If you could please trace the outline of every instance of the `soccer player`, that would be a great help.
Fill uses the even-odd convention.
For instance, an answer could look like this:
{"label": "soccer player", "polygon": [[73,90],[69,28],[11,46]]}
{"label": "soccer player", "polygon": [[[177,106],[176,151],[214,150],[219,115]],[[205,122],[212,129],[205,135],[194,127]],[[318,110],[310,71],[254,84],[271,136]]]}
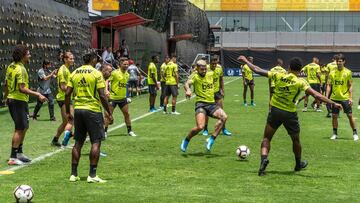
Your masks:
{"label": "soccer player", "polygon": [[[307,76],[307,80],[311,87],[311,88],[320,93],[321,93],[321,86],[320,88],[321,80],[321,70],[319,65],[319,60],[317,57],[313,57],[313,62],[305,66],[302,70]],[[308,97],[310,95],[306,94],[304,100],[304,109],[301,111],[305,112],[307,111]],[[315,98],[316,105],[315,107],[317,112],[321,112],[322,111],[320,108],[320,101],[316,99]]]}
{"label": "soccer player", "polygon": [[[54,100],[52,92],[50,87],[52,78],[54,78],[56,74],[57,70],[51,71],[49,69],[51,66],[51,62],[47,60],[43,60],[43,65],[41,69],[40,68],[37,74],[38,74],[39,87],[38,86],[37,92],[38,92],[45,96],[48,100],[48,109],[50,117],[50,121],[56,121],[56,119],[54,115]],[[38,112],[39,112],[43,104],[44,103],[37,99],[37,103],[33,112],[32,117],[35,121],[36,120],[38,116]]]}
{"label": "soccer player", "polygon": [[155,102],[157,94],[157,90],[159,89],[157,82],[158,78],[157,69],[156,65],[159,61],[159,57],[157,56],[152,56],[152,63],[151,61],[148,67],[148,80],[149,96],[150,112],[157,112],[157,110],[155,107]]}
{"label": "soccer player", "polygon": [[[330,72],[329,78],[327,86],[327,96],[330,96],[331,100],[341,104],[344,110],[344,113],[346,113],[349,120],[350,125],[353,131],[353,140],[358,142],[359,138],[357,132],[355,121],[352,114],[352,102],[353,104],[352,97],[353,90],[352,79],[352,71],[344,67],[345,61],[345,57],[343,54],[339,54],[336,61],[338,68]],[[333,140],[337,139],[338,133],[337,135],[338,121],[339,109],[332,107],[332,118],[333,134],[330,139]],[[330,93],[330,88],[332,91],[331,96]]]}
{"label": "soccer player", "polygon": [[194,91],[196,95],[195,111],[195,115],[196,125],[188,134],[186,138],[182,141],[181,146],[181,151],[185,152],[189,143],[192,138],[196,135],[205,127],[206,121],[206,117],[209,116],[217,119],[214,132],[207,141],[206,148],[209,152],[210,151],[214,143],[217,136],[220,132],[223,126],[227,119],[227,115],[226,114],[221,107],[216,104],[214,97],[214,92],[213,71],[207,71],[206,61],[200,59],[197,63],[197,72],[193,76],[189,78],[184,87],[186,92],[186,96],[189,98],[191,97],[192,93],[190,85],[194,85]]}
{"label": "soccer player", "polygon": [[141,79],[141,74],[137,66],[135,65],[133,60],[129,60],[129,64],[128,71],[130,76],[129,79],[129,90],[128,88],[131,97],[138,96],[140,92],[139,86]]}
{"label": "soccer player", "polygon": [[273,95],[271,99],[271,109],[268,115],[267,122],[265,127],[263,140],[261,146],[261,161],[258,175],[261,176],[265,175],[265,169],[269,163],[268,156],[270,149],[270,143],[274,134],[281,125],[285,127],[292,140],[293,146],[293,150],[295,157],[295,162],[296,162],[294,170],[299,171],[307,167],[307,161],[301,161],[302,153],[300,141],[300,127],[296,111],[295,101],[300,91],[304,91],[308,94],[313,96],[318,99],[327,103],[334,105],[334,108],[341,108],[341,105],[334,102],[312,89],[306,81],[298,78],[302,67],[301,59],[297,58],[291,58],[289,68],[287,73],[277,72],[271,72],[254,65],[244,56],[240,56],[239,59],[245,62],[251,70],[260,75],[271,78],[274,82],[275,86]]}
{"label": "soccer player", "polygon": [[170,57],[166,55],[165,58],[164,63],[161,65],[160,70],[160,77],[161,89],[160,104],[160,108],[162,108],[163,110],[164,106],[165,93],[166,87],[165,89],[166,84],[165,79],[165,72],[167,64],[170,62]]}
{"label": "soccer player", "polygon": [[[255,86],[253,77],[253,73],[251,69],[249,68],[247,64],[244,64],[241,69],[242,73],[243,83],[244,88],[243,90],[243,94],[244,106],[247,106],[246,97],[248,86],[250,90],[251,102],[251,106],[255,106],[254,99],[254,86]],[[249,56],[248,59],[251,62],[253,62],[253,57]]]}
{"label": "soccer player", "polygon": [[178,90],[179,78],[177,60],[176,55],[172,55],[171,61],[167,64],[165,71],[165,82],[166,84],[165,89],[164,108],[163,108],[165,115],[167,112],[167,107],[168,101],[170,96],[172,96],[172,110],[171,114],[176,115],[180,115],[180,113],[176,111],[176,103],[178,94]]}
{"label": "soccer player", "polygon": [[[333,54],[332,62],[328,63],[326,66],[327,70],[329,71],[328,74],[328,75],[333,71],[337,69],[337,65],[336,61],[338,57],[338,56],[336,53],[334,56]],[[327,112],[328,112],[326,117],[330,118],[331,116],[331,111],[332,107],[331,106],[327,104],[326,106],[327,110]],[[328,79],[327,79],[325,83],[326,83],[327,86]],[[330,96],[332,90],[330,90],[330,95],[328,96]],[[331,98],[329,97],[327,97],[329,98]],[[326,93],[326,90],[325,91]]]}
{"label": "soccer player", "polygon": [[[214,56],[211,60],[211,64],[207,66],[208,70],[213,72],[214,92],[214,98],[216,103],[220,108],[224,109],[223,104],[224,92],[224,88],[223,71],[221,65],[219,64],[219,60],[217,56],[216,57]],[[206,123],[202,134],[205,136],[208,136],[208,117],[206,117]],[[225,124],[224,122],[222,129],[223,134],[227,136],[231,136],[232,133],[226,129]]]}
{"label": "soccer player", "polygon": [[[62,145],[67,146],[70,139],[73,136],[72,131],[73,123],[68,121],[67,116],[66,118],[65,99],[65,94],[71,73],[70,72],[70,67],[74,65],[74,55],[70,52],[65,52],[62,56],[62,60],[64,64],[60,67],[57,73],[57,82],[58,92],[56,96],[56,99],[59,106],[61,110],[62,122],[57,129],[56,135],[54,136],[52,142],[51,140],[51,145],[59,147]],[[64,138],[62,142],[62,144],[60,144],[58,140],[63,132],[64,132]],[[73,108],[74,107],[70,106],[70,111],[73,116]]]}
{"label": "soccer player", "polygon": [[[283,60],[279,58],[277,60],[277,65],[269,70],[271,71],[269,72],[277,72],[286,73],[286,71],[283,67]],[[275,85],[274,81],[269,78],[269,85],[270,101],[272,96],[275,86]]]}
{"label": "soccer player", "polygon": [[[105,94],[105,82],[101,72],[94,68],[97,62],[97,57],[96,53],[89,53],[83,56],[84,65],[76,69],[71,75],[67,87],[65,101],[66,114],[69,121],[74,120],[75,132],[75,144],[72,151],[72,166],[71,175],[69,179],[72,183],[80,180],[77,169],[81,154],[81,150],[88,133],[91,141],[90,160],[90,168],[89,175],[87,178],[87,183],[93,183],[98,182],[102,183],[107,182],[96,175],[101,143],[101,141],[104,137],[103,118],[101,105],[105,110],[108,118],[111,122],[113,120],[111,111],[110,111],[107,98]],[[74,118],[71,113],[70,108],[70,98],[74,92]]]}
{"label": "soccer player", "polygon": [[[120,67],[112,72],[111,75],[107,81],[108,85],[110,88],[110,97],[111,105],[110,110],[112,114],[117,105],[118,106],[123,114],[124,118],[127,128],[128,135],[131,136],[135,137],[136,135],[132,130],[131,121],[129,113],[129,109],[128,105],[131,101],[131,99],[127,97],[127,84],[129,80],[129,74],[127,70],[129,64],[127,59],[123,58],[124,59],[120,59]],[[109,125],[111,121],[106,120],[105,125],[105,132],[107,132],[108,125]]]}
{"label": "soccer player", "polygon": [[14,133],[12,139],[12,145],[10,158],[8,161],[8,165],[22,165],[31,161],[28,157],[23,154],[23,143],[27,130],[29,126],[29,111],[28,107],[29,95],[37,97],[42,103],[48,100],[41,93],[33,91],[29,89],[29,78],[28,73],[25,66],[29,61],[31,55],[27,47],[23,45],[16,45],[12,55],[13,61],[7,68],[6,72],[5,83],[5,96],[7,105],[8,105],[10,114],[14,122],[15,128]]}

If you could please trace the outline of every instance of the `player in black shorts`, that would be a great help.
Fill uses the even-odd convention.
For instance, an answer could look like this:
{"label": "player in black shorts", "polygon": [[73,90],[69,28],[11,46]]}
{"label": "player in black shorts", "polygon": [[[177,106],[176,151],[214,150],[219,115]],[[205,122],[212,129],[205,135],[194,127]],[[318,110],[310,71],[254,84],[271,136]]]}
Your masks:
{"label": "player in black shorts", "polygon": [[21,165],[27,162],[32,162],[29,158],[23,154],[23,143],[27,130],[29,126],[29,111],[28,107],[29,95],[33,96],[38,97],[39,101],[43,102],[47,101],[46,97],[38,92],[32,91],[29,87],[29,77],[25,65],[28,63],[31,56],[29,51],[27,47],[23,45],[17,45],[14,50],[12,55],[13,61],[7,68],[6,72],[5,83],[5,98],[9,108],[9,111],[14,122],[15,128],[14,133],[12,139],[12,145],[10,157],[7,165]]}

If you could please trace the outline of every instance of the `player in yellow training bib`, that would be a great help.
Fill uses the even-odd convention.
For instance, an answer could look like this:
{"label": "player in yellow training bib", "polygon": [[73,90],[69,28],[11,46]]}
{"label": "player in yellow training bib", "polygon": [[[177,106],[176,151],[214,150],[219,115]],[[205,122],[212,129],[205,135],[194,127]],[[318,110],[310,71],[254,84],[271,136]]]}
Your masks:
{"label": "player in yellow training bib", "polygon": [[[65,93],[69,79],[71,74],[70,71],[70,67],[74,65],[74,55],[70,52],[66,52],[62,54],[62,59],[64,63],[59,69],[57,73],[57,81],[58,93],[56,96],[57,102],[61,110],[62,122],[59,126],[55,135],[51,143],[53,146],[57,146],[60,147],[61,145],[65,146],[67,146],[70,139],[73,135],[72,130],[73,123],[68,121],[66,117],[65,102]],[[64,138],[61,144],[58,141],[60,137],[63,132],[64,132]],[[70,111],[73,116],[73,109],[71,105],[70,107]]]}
{"label": "player in yellow training bib", "polygon": [[271,108],[268,114],[267,123],[265,127],[263,140],[261,146],[261,160],[258,175],[261,176],[265,175],[265,169],[269,163],[268,156],[270,148],[270,143],[277,129],[283,124],[292,140],[293,146],[293,150],[296,162],[294,170],[297,171],[303,170],[307,165],[307,161],[301,161],[302,155],[301,156],[300,131],[300,126],[297,115],[295,102],[301,91],[320,99],[322,101],[335,105],[336,108],[341,108],[341,105],[332,101],[311,88],[307,81],[298,78],[302,67],[301,59],[297,58],[292,58],[290,61],[288,71],[287,73],[277,72],[273,72],[261,69],[260,67],[254,65],[244,56],[240,56],[239,59],[246,63],[251,70],[260,75],[271,78],[275,85],[273,95],[271,99]]}
{"label": "player in yellow training bib", "polygon": [[[306,65],[302,70],[303,74],[304,72],[307,77],[307,80],[311,87],[311,88],[320,93],[321,93],[321,86],[320,88],[321,80],[321,70],[319,64],[319,60],[317,57],[313,57],[312,63]],[[315,99],[311,106],[318,112],[322,112],[322,110],[320,108],[320,102],[319,100],[315,98]],[[307,93],[304,98],[304,109],[301,111],[306,112],[307,110],[308,99],[309,95]]]}
{"label": "player in yellow training bib", "polygon": [[23,154],[23,143],[27,130],[29,127],[29,109],[28,107],[29,95],[37,97],[42,102],[47,101],[46,97],[38,92],[32,91],[29,87],[29,77],[25,65],[29,62],[31,55],[29,50],[26,46],[22,45],[17,45],[14,50],[12,56],[14,61],[6,68],[5,85],[5,95],[4,97],[8,106],[10,114],[14,122],[15,128],[12,139],[11,155],[8,161],[8,165],[22,165],[31,161],[28,157]]}
{"label": "player in yellow training bib", "polygon": [[[353,140],[358,142],[359,138],[357,133],[356,124],[352,112],[352,106],[353,102],[352,98],[353,94],[352,75],[352,72],[348,69],[344,67],[345,61],[345,57],[343,54],[339,54],[336,61],[337,65],[337,69],[330,72],[327,87],[327,94],[330,98],[332,100],[336,102],[341,104],[344,110],[344,112],[347,116],[349,120],[350,125],[353,131]],[[335,140],[338,136],[337,127],[338,129],[338,123],[339,109],[332,107],[332,118],[333,134],[330,139]],[[330,93],[330,89],[333,91]]]}
{"label": "player in yellow training bib", "polygon": [[161,89],[160,104],[160,108],[162,109],[164,108],[164,104],[165,94],[166,96],[165,91],[166,89],[165,72],[167,64],[170,62],[170,58],[169,56],[165,56],[164,62],[163,63],[160,68],[160,77]]}
{"label": "player in yellow training bib", "polygon": [[[250,104],[251,106],[255,106],[254,99],[254,87],[255,85],[253,75],[253,71],[249,68],[247,64],[243,64],[245,65],[242,65],[241,69],[243,81],[243,87],[244,85],[243,94],[244,106],[248,106],[247,105],[246,97],[248,86],[250,90],[251,103]],[[253,57],[249,56],[248,59],[249,61],[253,62]]]}
{"label": "player in yellow training bib", "polygon": [[152,112],[157,112],[157,110],[155,107],[155,102],[157,94],[157,90],[159,89],[158,80],[158,76],[156,64],[159,62],[159,57],[154,55],[151,59],[152,59],[148,67],[148,80],[149,96],[149,100],[150,106],[149,111]]}
{"label": "player in yellow training bib", "polygon": [[[67,84],[67,88],[65,96],[65,104],[66,114],[69,121],[74,120],[75,134],[74,136],[75,142],[72,153],[71,175],[69,179],[70,182],[75,182],[80,180],[77,170],[82,148],[88,134],[89,135],[91,144],[90,157],[90,167],[89,176],[86,178],[88,183],[102,182],[106,182],[106,181],[97,176],[97,168],[100,152],[101,142],[104,136],[104,124],[102,112],[102,106],[107,113],[109,120],[113,120],[112,116],[105,93],[105,82],[101,72],[95,69],[94,67],[97,63],[97,54],[93,52],[94,53],[89,53],[83,56],[84,65],[73,71]],[[73,94],[74,108],[74,117],[71,113],[70,108],[70,99]]]}
{"label": "player in yellow training bib", "polygon": [[[277,60],[277,65],[269,70],[271,71],[269,72],[275,72],[273,73],[277,72],[286,73],[286,71],[283,67],[283,60],[279,58]],[[269,89],[270,101],[272,96],[272,95],[274,91],[275,85],[274,81],[269,78]],[[269,101],[269,106],[271,107],[270,103]]]}
{"label": "player in yellow training bib", "polygon": [[[120,109],[124,117],[125,122],[127,127],[127,132],[129,136],[134,136],[135,138],[136,134],[132,131],[131,121],[129,113],[129,108],[128,104],[132,101],[131,100],[128,96],[127,86],[129,79],[130,76],[127,70],[129,63],[127,59],[120,59],[119,67],[116,70],[112,71],[110,78],[107,81],[109,87],[110,95],[111,106],[110,110],[113,114],[113,112],[117,105]],[[106,119],[105,126],[105,131],[107,134],[107,128],[110,123]]]}
{"label": "player in yellow training bib", "polygon": [[[223,70],[220,64],[219,65],[219,60],[218,56],[215,56],[211,58],[211,63],[207,67],[209,72],[211,71],[213,72],[214,92],[214,98],[217,105],[223,109],[224,88],[223,71]],[[206,122],[202,135],[207,136],[208,136],[208,117],[206,117]],[[225,122],[222,129],[222,133],[227,136],[231,136],[232,133],[226,129],[225,124]]]}
{"label": "player in yellow training bib", "polygon": [[165,71],[164,78],[165,76],[165,85],[166,83],[165,90],[164,107],[163,109],[165,114],[167,114],[167,106],[169,99],[170,96],[172,96],[172,109],[171,114],[174,115],[179,115],[180,113],[176,111],[176,104],[178,93],[179,78],[177,60],[176,55],[171,56],[171,60],[167,65]]}
{"label": "player in yellow training bib", "polygon": [[186,152],[187,147],[191,139],[201,131],[205,127],[206,121],[206,117],[210,116],[217,119],[214,132],[207,140],[206,149],[210,151],[214,143],[216,138],[220,132],[223,126],[227,119],[227,115],[226,114],[221,107],[216,104],[214,97],[214,91],[213,72],[207,70],[206,62],[203,60],[198,60],[197,63],[197,72],[192,75],[185,84],[186,97],[189,98],[191,97],[192,93],[190,85],[194,85],[194,93],[196,94],[195,113],[196,126],[189,132],[187,136],[182,142],[180,147],[182,152]]}

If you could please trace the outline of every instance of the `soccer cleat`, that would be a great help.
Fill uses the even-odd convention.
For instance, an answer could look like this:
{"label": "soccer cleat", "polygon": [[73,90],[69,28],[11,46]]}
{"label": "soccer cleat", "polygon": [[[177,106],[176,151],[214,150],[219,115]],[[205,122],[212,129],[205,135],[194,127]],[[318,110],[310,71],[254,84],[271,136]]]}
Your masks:
{"label": "soccer cleat", "polygon": [[211,137],[207,139],[206,149],[209,151],[210,151],[215,141],[215,140],[211,135]]}
{"label": "soccer cleat", "polygon": [[360,105],[358,105],[357,109],[360,110]]}
{"label": "soccer cleat", "polygon": [[208,130],[206,129],[204,129],[202,133],[203,136],[208,136]]}
{"label": "soccer cleat", "polygon": [[356,141],[360,140],[359,139],[359,136],[356,134],[353,135],[353,140]]}
{"label": "soccer cleat", "polygon": [[265,158],[265,159],[262,160],[260,166],[258,174],[259,176],[263,176],[267,173],[265,173],[266,168],[269,163],[269,160]]}
{"label": "soccer cleat", "polygon": [[336,140],[337,139],[337,135],[335,134],[333,134],[330,139],[332,140]]}
{"label": "soccer cleat", "polygon": [[186,139],[184,139],[181,144],[181,150],[182,152],[186,152],[187,147],[189,143],[190,142]]}
{"label": "soccer cleat", "polygon": [[247,103],[245,101],[243,105],[246,106],[247,106]]}
{"label": "soccer cleat", "polygon": [[317,107],[316,112],[322,112],[322,111],[319,107],[318,109]]}
{"label": "soccer cleat", "polygon": [[51,121],[56,121],[56,118],[55,117],[51,117],[50,120]]}
{"label": "soccer cleat", "polygon": [[69,179],[70,182],[75,182],[80,181],[80,177],[79,176],[71,175]]}
{"label": "soccer cleat", "polygon": [[170,113],[173,115],[180,115],[182,113],[180,113],[176,111]]}
{"label": "soccer cleat", "polygon": [[107,156],[107,153],[105,152],[100,151],[100,156],[105,157]]}
{"label": "soccer cleat", "polygon": [[326,117],[329,118],[331,118],[331,113],[327,113]]}
{"label": "soccer cleat", "polygon": [[64,138],[62,142],[63,147],[64,146],[67,146],[69,141],[71,137],[71,132],[68,131],[67,133],[65,132],[64,134]]}
{"label": "soccer cleat", "polygon": [[305,159],[303,162],[302,160],[299,166],[295,166],[294,171],[300,171],[306,168],[308,164],[308,163]]}
{"label": "soccer cleat", "polygon": [[251,106],[255,106],[257,105],[253,102],[251,102]]}
{"label": "soccer cleat", "polygon": [[20,160],[16,158],[10,158],[8,162],[8,165],[25,165],[23,164],[25,163]]}
{"label": "soccer cleat", "polygon": [[306,107],[302,109],[302,112],[307,112],[308,111],[307,107]]}
{"label": "soccer cleat", "polygon": [[104,132],[104,138],[106,139],[108,136],[107,132]]}
{"label": "soccer cleat", "polygon": [[163,110],[164,108],[164,106],[159,106],[158,110]]}
{"label": "soccer cleat", "polygon": [[132,137],[136,137],[137,135],[132,131],[131,131],[127,134]]}
{"label": "soccer cleat", "polygon": [[61,145],[58,141],[54,141],[54,139],[51,143],[52,146],[61,147]]}
{"label": "soccer cleat", "polygon": [[151,111],[150,112],[154,113],[157,112],[157,109],[153,108],[149,110]]}
{"label": "soccer cleat", "polygon": [[87,182],[90,183],[106,183],[107,181],[100,178],[101,177],[96,176],[92,178],[93,177],[88,176],[87,178]]}
{"label": "soccer cleat", "polygon": [[26,156],[22,153],[17,153],[17,159],[18,159],[23,162],[26,163],[31,162],[31,159]]}
{"label": "soccer cleat", "polygon": [[224,129],[223,127],[222,132],[225,136],[230,136],[233,134],[225,128]]}

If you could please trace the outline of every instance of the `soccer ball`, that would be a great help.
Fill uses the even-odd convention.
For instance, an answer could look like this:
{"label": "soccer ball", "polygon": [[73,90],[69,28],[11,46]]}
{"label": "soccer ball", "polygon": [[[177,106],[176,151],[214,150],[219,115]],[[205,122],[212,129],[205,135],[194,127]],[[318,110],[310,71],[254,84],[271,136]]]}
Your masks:
{"label": "soccer ball", "polygon": [[246,159],[250,154],[250,150],[247,146],[243,145],[240,146],[236,149],[236,153],[239,158],[242,159]]}
{"label": "soccer ball", "polygon": [[30,202],[32,199],[34,195],[34,193],[31,187],[27,185],[20,185],[15,188],[14,193],[13,193],[16,200],[16,202],[22,203],[25,202]]}

